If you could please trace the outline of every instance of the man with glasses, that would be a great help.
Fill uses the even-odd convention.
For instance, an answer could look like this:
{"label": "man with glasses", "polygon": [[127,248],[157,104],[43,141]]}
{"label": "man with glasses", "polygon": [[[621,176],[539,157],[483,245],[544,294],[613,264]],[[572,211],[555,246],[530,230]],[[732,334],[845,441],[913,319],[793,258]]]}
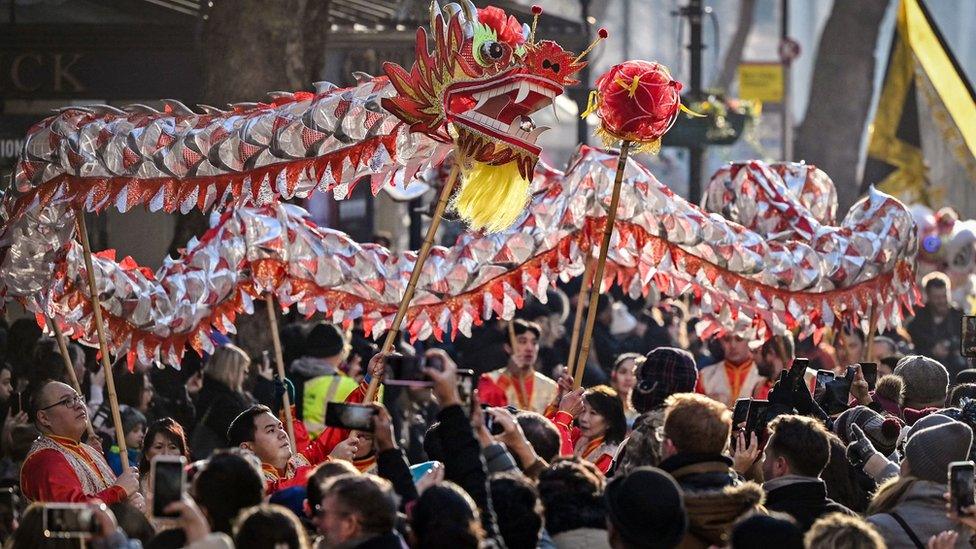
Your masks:
{"label": "man with glasses", "polygon": [[324,495],[319,505],[315,506],[315,523],[320,534],[324,535],[325,547],[336,547],[384,549],[398,549],[406,545],[394,529],[397,515],[397,505],[392,485],[385,479],[369,474],[358,475],[346,474],[328,480],[323,488]]}
{"label": "man with glasses", "polygon": [[137,470],[134,466],[117,478],[101,454],[94,448],[81,442],[81,437],[85,433],[88,419],[84,398],[68,385],[60,382],[48,381],[39,384],[31,393],[30,415],[41,435],[32,445],[21,469],[21,490],[31,502],[84,502],[99,500],[109,505],[127,500],[141,510],[144,506],[144,500],[138,492],[139,482]]}

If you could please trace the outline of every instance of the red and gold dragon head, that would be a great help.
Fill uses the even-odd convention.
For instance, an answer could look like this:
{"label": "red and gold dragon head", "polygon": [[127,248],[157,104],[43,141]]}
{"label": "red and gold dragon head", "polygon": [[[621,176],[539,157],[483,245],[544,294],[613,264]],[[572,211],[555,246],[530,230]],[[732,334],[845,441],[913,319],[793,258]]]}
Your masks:
{"label": "red and gold dragon head", "polygon": [[572,77],[586,64],[551,40],[535,41],[533,29],[496,7],[477,8],[468,0],[452,3],[441,9],[435,1],[431,5],[431,31],[433,35],[433,51],[428,51],[428,37],[424,27],[417,30],[416,61],[409,72],[397,64],[385,63],[384,69],[398,93],[396,97],[383,99],[383,106],[409,125],[412,130],[454,145],[461,170],[462,188],[453,202],[458,212],[473,228],[494,231],[506,228],[521,214],[528,198],[528,186],[541,150],[536,141],[547,128],[536,127],[530,115],[550,105],[566,86],[578,83]]}

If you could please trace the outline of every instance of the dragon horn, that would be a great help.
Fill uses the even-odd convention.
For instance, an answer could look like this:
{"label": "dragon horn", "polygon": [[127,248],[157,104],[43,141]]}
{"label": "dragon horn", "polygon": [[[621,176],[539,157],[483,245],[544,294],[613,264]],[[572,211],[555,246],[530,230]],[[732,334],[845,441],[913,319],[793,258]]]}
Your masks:
{"label": "dragon horn", "polygon": [[461,5],[465,14],[466,19],[469,23],[473,24],[478,22],[478,14],[477,9],[473,3],[469,0],[461,0]]}
{"label": "dragon horn", "polygon": [[456,3],[452,2],[452,3],[447,4],[442,8],[442,12],[445,18],[445,23],[447,23],[458,14],[462,11],[460,6]]}
{"label": "dragon horn", "polygon": [[430,30],[433,31],[436,27],[436,19],[441,16],[441,9],[437,1],[438,0],[432,0],[429,8],[430,22]]}

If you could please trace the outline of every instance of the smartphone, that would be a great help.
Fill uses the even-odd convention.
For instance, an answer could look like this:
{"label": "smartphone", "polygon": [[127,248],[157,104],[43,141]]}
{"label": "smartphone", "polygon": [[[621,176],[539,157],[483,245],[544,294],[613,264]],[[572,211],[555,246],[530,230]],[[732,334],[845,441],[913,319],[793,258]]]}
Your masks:
{"label": "smartphone", "polygon": [[329,402],[326,407],[325,420],[324,422],[326,426],[336,427],[344,429],[371,432],[374,430],[376,411],[372,406],[361,404],[354,404]]}
{"label": "smartphone", "polygon": [[732,423],[734,432],[742,424],[746,422],[748,417],[748,412],[751,400],[750,398],[741,398],[736,401],[733,411],[733,418]]}
{"label": "smartphone", "polygon": [[424,363],[424,367],[434,369],[440,371],[444,371],[444,365],[443,360],[441,357],[434,355],[425,357]]}
{"label": "smartphone", "polygon": [[835,379],[835,373],[829,370],[818,370],[816,377],[816,385],[821,388],[826,386],[827,383]]}
{"label": "smartphone", "polygon": [[826,383],[823,400],[822,407],[827,414],[831,415],[838,414],[848,409],[848,406],[851,384],[857,366],[849,366],[845,377],[836,378]]}
{"label": "smartphone", "polygon": [[496,424],[493,416],[486,411],[490,406],[486,404],[481,404],[483,412],[484,421],[487,429],[492,436],[496,436],[502,434],[504,431],[503,427],[499,424]]}
{"label": "smartphone", "polygon": [[413,482],[415,483],[419,482],[422,478],[432,470],[437,462],[435,461],[426,461],[409,467]]}
{"label": "smartphone", "polygon": [[962,321],[962,325],[960,345],[960,351],[961,355],[967,358],[976,358],[976,315],[964,315]]}
{"label": "smartphone", "polygon": [[805,358],[795,358],[793,364],[792,364],[788,374],[788,379],[791,387],[803,386],[804,381],[804,376],[809,365],[809,359]]}
{"label": "smartphone", "polygon": [[9,534],[13,532],[15,523],[19,522],[20,513],[20,498],[15,488],[0,489],[0,521],[2,521],[3,532]]}
{"label": "smartphone", "polygon": [[848,383],[852,383],[855,379],[857,370],[859,366],[857,365],[849,365],[846,369],[844,378]]}
{"label": "smartphone", "polygon": [[769,406],[769,400],[758,400],[754,399],[750,404],[747,417],[745,431],[747,437],[749,433],[756,433],[757,438],[761,438],[766,422],[766,412]]}
{"label": "smartphone", "polygon": [[860,362],[859,365],[863,376],[868,385],[870,390],[874,390],[877,382],[878,364],[874,362]]}
{"label": "smartphone", "polygon": [[10,400],[10,410],[8,415],[11,417],[19,414],[22,409],[23,411],[23,393],[15,391]]}
{"label": "smartphone", "polygon": [[166,507],[172,503],[181,500],[186,490],[186,459],[182,456],[159,455],[151,461],[152,497],[152,516],[158,518],[170,518],[178,516],[178,513],[165,513]]}
{"label": "smartphone", "polygon": [[471,405],[471,398],[474,388],[474,371],[469,369],[464,370],[457,370],[458,390],[462,406],[464,406],[464,409],[469,410]]}
{"label": "smartphone", "polygon": [[971,461],[950,462],[948,474],[951,504],[956,511],[961,513],[963,509],[967,508],[976,504],[974,494],[976,487],[974,484],[974,472],[976,472],[976,464]]}
{"label": "smartphone", "polygon": [[84,503],[45,503],[43,507],[42,524],[44,538],[66,538],[89,539],[98,531],[98,525],[91,505]]}
{"label": "smartphone", "polygon": [[[494,436],[501,435],[504,431],[502,424],[495,423],[493,416],[485,411],[492,406],[485,404],[481,404],[482,407],[485,424],[490,434]],[[510,405],[506,407],[513,416],[517,414],[520,410]]]}

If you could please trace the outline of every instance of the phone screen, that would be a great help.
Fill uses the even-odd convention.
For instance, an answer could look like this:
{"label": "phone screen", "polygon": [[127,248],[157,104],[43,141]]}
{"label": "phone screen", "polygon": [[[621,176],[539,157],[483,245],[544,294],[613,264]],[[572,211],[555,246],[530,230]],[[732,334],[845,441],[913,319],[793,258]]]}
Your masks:
{"label": "phone screen", "polygon": [[950,464],[949,469],[949,473],[950,495],[953,507],[958,512],[970,506],[974,505],[974,490],[976,490],[976,486],[974,486],[974,469],[976,469],[973,462],[955,462]]}
{"label": "phone screen", "polygon": [[828,382],[834,380],[835,376],[834,372],[827,370],[818,370],[816,380],[817,386],[825,386]]}
{"label": "phone screen", "polygon": [[877,382],[878,365],[874,362],[860,362],[860,368],[863,376],[868,385],[870,390],[874,390]]}
{"label": "phone screen", "polygon": [[371,406],[359,404],[353,404],[329,402],[326,407],[325,422],[326,426],[336,427],[349,430],[354,430],[372,432],[374,429],[374,425],[376,410]]}
{"label": "phone screen", "polygon": [[746,433],[756,433],[758,437],[762,435],[762,431],[765,426],[765,420],[766,412],[769,406],[769,400],[752,400],[749,409],[746,424]]}
{"label": "phone screen", "polygon": [[474,371],[469,369],[465,370],[457,370],[458,390],[462,405],[466,410],[471,408],[471,398],[474,388]]}
{"label": "phone screen", "polygon": [[185,490],[185,459],[181,457],[177,460],[171,459],[155,459],[152,463],[152,475],[153,489],[152,514],[156,517],[176,517],[179,513],[164,513],[165,508],[172,503],[181,499]]}
{"label": "phone screen", "polygon": [[53,503],[44,505],[44,511],[42,520],[44,536],[48,538],[74,538],[89,539],[97,530],[97,526],[92,509],[88,504]]}
{"label": "phone screen", "polygon": [[960,352],[962,356],[969,358],[976,358],[976,315],[965,315],[962,320],[962,325],[960,345],[961,347]]}
{"label": "phone screen", "polygon": [[440,371],[444,371],[444,364],[442,358],[436,355],[432,355],[425,358],[425,367]]}
{"label": "phone screen", "polygon": [[736,401],[733,413],[733,429],[737,429],[739,426],[747,421],[749,406],[752,399],[746,398],[741,398]]}

